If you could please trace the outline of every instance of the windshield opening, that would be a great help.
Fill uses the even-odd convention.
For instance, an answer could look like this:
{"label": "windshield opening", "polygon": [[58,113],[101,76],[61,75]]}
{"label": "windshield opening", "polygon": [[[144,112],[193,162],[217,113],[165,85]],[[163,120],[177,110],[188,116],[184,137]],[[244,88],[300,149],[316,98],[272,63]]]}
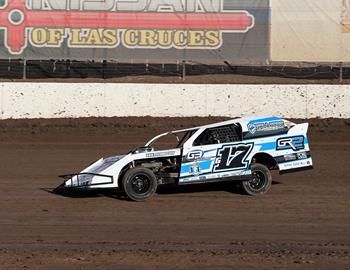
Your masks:
{"label": "windshield opening", "polygon": [[172,133],[170,133],[159,138],[154,141],[151,146],[157,151],[158,150],[163,150],[175,148],[181,148],[186,141],[193,135],[196,130],[190,130],[192,131],[187,131]]}
{"label": "windshield opening", "polygon": [[176,147],[178,148],[182,147],[185,142],[198,130],[190,130],[192,131],[183,132],[182,137],[179,141]]}

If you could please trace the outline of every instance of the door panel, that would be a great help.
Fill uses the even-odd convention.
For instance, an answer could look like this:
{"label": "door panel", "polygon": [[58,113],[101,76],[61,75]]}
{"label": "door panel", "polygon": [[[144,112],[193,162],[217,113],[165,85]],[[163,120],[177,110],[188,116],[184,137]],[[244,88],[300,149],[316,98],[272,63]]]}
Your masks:
{"label": "door panel", "polygon": [[238,142],[238,143],[217,144],[201,146],[195,146],[184,149],[180,174],[180,183],[185,182],[190,182],[210,180],[214,178],[227,177],[245,174],[250,174],[248,157],[253,148],[253,143],[246,144]]}

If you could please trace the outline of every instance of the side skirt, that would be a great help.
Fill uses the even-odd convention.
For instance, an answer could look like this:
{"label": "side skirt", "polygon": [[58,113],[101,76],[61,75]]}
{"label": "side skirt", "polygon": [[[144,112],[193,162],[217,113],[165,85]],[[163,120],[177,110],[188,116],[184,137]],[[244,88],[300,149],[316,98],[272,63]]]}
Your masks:
{"label": "side skirt", "polygon": [[207,179],[200,180],[196,181],[180,182],[179,181],[178,185],[197,184],[212,183],[216,182],[220,182],[237,181],[247,181],[251,180],[252,176],[250,175],[243,175],[239,176],[235,176],[219,178]]}

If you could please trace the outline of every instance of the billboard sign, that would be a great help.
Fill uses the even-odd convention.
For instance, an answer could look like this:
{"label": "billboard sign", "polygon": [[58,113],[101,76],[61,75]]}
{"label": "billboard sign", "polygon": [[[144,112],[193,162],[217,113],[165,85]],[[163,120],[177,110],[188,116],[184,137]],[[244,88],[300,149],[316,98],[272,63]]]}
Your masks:
{"label": "billboard sign", "polygon": [[343,4],[342,19],[343,32],[346,33],[350,33],[350,0],[343,0]]}
{"label": "billboard sign", "polygon": [[0,0],[0,28],[2,33],[0,41],[0,58],[55,59],[107,59],[144,60],[218,60],[222,61],[249,60],[263,60],[267,58],[268,46],[268,14],[269,10],[268,1],[205,0],[28,0]]}

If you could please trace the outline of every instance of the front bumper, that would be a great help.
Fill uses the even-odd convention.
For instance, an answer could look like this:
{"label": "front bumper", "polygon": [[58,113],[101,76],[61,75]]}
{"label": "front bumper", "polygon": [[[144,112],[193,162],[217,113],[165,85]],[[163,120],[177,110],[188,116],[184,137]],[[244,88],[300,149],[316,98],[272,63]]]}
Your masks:
{"label": "front bumper", "polygon": [[[109,175],[99,174],[95,173],[83,172],[81,173],[76,173],[72,174],[60,175],[59,177],[64,179],[64,183],[63,183],[62,187],[67,188],[90,188],[99,186],[104,185],[113,184],[114,180],[113,176]],[[94,178],[98,178],[99,181],[93,181]]]}

